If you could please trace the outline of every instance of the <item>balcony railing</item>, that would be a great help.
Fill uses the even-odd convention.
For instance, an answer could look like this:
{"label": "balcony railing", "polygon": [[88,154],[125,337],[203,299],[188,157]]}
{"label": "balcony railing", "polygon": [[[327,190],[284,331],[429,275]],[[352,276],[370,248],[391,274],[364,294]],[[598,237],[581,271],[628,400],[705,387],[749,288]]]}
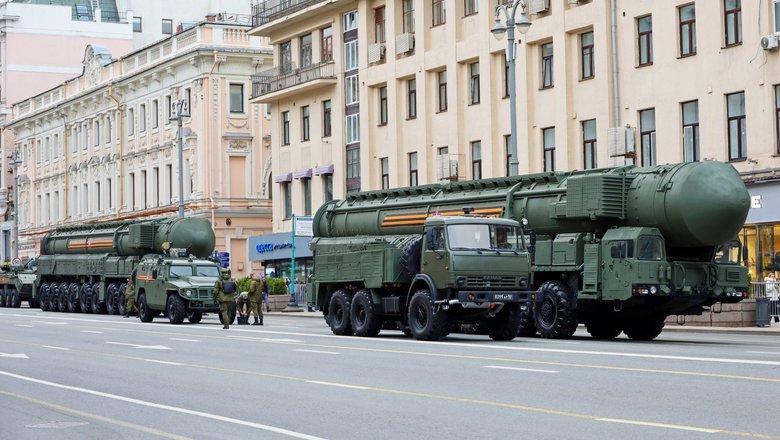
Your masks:
{"label": "balcony railing", "polygon": [[331,61],[314,64],[300,68],[288,68],[284,69],[277,67],[262,72],[257,75],[252,75],[252,98],[263,96],[272,93],[319,79],[335,79],[335,63]]}
{"label": "balcony railing", "polygon": [[255,2],[252,6],[252,26],[257,27],[273,21],[286,15],[306,8],[306,7],[326,1],[327,0],[267,0]]}

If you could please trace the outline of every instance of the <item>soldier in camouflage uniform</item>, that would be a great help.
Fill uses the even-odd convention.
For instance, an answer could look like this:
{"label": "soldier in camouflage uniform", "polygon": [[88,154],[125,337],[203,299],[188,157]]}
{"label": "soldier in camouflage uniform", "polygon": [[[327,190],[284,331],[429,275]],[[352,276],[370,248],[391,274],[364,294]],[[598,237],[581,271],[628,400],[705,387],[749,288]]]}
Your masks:
{"label": "soldier in camouflage uniform", "polygon": [[250,278],[252,278],[249,289],[250,309],[254,316],[254,323],[251,325],[263,325],[263,312],[260,303],[262,300],[265,280],[261,279],[259,281],[253,273]]}
{"label": "soldier in camouflage uniform", "polygon": [[231,313],[234,302],[234,294],[236,290],[235,282],[231,280],[229,269],[222,269],[222,278],[217,280],[215,283],[213,295],[215,300],[219,303],[220,311],[222,317],[223,329],[228,329],[231,322]]}
{"label": "soldier in camouflage uniform", "polygon": [[124,293],[126,304],[124,318],[128,318],[134,313],[135,307],[135,288],[134,283],[132,277],[128,277],[126,287]]}

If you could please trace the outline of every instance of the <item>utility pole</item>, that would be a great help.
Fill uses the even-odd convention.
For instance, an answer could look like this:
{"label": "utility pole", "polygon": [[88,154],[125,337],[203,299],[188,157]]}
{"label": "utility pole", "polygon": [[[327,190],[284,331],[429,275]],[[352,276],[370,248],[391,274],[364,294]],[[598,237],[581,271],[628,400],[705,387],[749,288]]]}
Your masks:
{"label": "utility pole", "polygon": [[179,175],[179,185],[178,218],[184,218],[184,193],[183,188],[184,184],[183,173],[183,133],[182,120],[186,117],[190,117],[189,106],[189,101],[182,99],[172,104],[173,110],[169,119],[170,121],[177,120],[178,161]]}

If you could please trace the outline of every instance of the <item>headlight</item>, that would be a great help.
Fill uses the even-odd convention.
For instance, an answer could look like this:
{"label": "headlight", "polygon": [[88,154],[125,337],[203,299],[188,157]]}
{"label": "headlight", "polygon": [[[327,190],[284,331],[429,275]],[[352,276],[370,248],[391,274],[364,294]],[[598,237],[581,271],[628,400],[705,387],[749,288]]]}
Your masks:
{"label": "headlight", "polygon": [[181,292],[183,295],[188,297],[192,296],[192,290],[188,289],[183,289]]}
{"label": "headlight", "polygon": [[657,292],[657,287],[653,285],[654,286],[650,286],[650,294],[656,294]]}
{"label": "headlight", "polygon": [[458,277],[456,280],[457,285],[460,286],[464,286],[466,283],[466,278],[464,277]]}

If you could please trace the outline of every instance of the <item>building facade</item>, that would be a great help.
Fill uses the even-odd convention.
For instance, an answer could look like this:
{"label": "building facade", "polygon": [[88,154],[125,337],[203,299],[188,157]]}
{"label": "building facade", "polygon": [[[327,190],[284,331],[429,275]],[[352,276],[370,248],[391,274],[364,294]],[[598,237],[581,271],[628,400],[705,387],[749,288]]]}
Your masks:
{"label": "building facade", "polygon": [[247,237],[270,231],[271,212],[268,188],[261,176],[270,171],[266,116],[258,107],[247,105],[252,73],[270,60],[270,51],[262,47],[260,39],[247,34],[249,27],[235,21],[203,21],[199,25],[116,59],[100,47],[88,46],[83,57],[83,74],[39,95],[13,105],[13,117],[6,127],[14,136],[14,148],[19,154],[19,239],[20,257],[37,256],[40,237],[57,226],[152,216],[175,215],[179,204],[179,180],[177,122],[173,103],[186,102],[191,116],[182,119],[183,170],[182,175],[185,215],[210,219],[217,237],[217,250],[231,252],[231,266],[236,276],[248,275],[252,268],[248,258]]}

